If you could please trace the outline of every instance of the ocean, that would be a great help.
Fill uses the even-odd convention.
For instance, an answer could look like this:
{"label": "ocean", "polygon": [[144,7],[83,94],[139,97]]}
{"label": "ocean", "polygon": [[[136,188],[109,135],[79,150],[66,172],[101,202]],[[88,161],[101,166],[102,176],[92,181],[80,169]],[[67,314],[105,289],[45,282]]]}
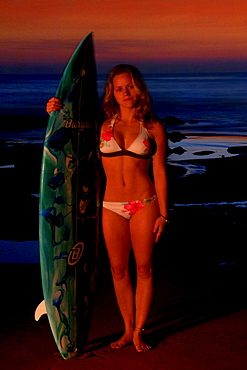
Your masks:
{"label": "ocean", "polygon": [[[239,135],[246,134],[247,128],[247,119],[246,115],[247,101],[247,73],[180,74],[150,74],[144,75],[148,88],[152,97],[153,107],[157,115],[162,118],[168,116],[174,116],[185,121],[185,126],[180,127],[183,131],[190,132],[218,133]],[[60,77],[59,75],[29,75],[0,75],[0,115],[31,115],[42,116],[46,115],[45,110],[45,104],[50,97],[54,96]],[[107,76],[98,74],[98,98],[102,97]]]}
{"label": "ocean", "polygon": [[[187,138],[181,143],[184,150],[183,156],[174,152],[169,157],[169,161],[179,161],[197,157],[197,152],[206,151],[209,157],[228,155],[227,149],[232,146],[246,146],[247,122],[247,73],[211,73],[191,74],[178,73],[174,74],[143,74],[152,98],[152,105],[156,114],[161,118],[173,116],[185,122],[181,125],[175,126],[167,126],[167,132],[179,131],[185,134]],[[0,115],[4,116],[11,115],[19,115],[46,116],[45,107],[47,100],[54,95],[61,76],[57,75],[23,75],[0,75]],[[21,122],[18,138],[24,140],[29,137],[37,136],[38,140],[42,140],[44,132],[35,128],[30,132],[21,132]],[[107,76],[99,73],[97,83],[98,87],[99,105],[103,94]],[[5,140],[7,136],[16,136],[14,132],[0,133]],[[170,142],[170,146],[173,151],[179,144]]]}
{"label": "ocean", "polygon": [[[171,150],[168,160],[172,165],[185,167],[187,171],[183,176],[189,176],[193,174],[200,174],[205,171],[205,167],[199,163],[191,163],[191,159],[214,158],[224,157],[233,155],[228,152],[228,147],[247,147],[247,73],[232,73],[184,74],[148,74],[144,76],[152,98],[153,109],[160,118],[169,117],[177,117],[182,124],[167,126],[168,133],[178,131],[184,134],[185,138],[178,142],[167,141]],[[22,129],[22,120],[18,117],[19,123],[19,128],[14,130],[4,128],[0,126],[0,143],[9,146],[16,143],[42,145],[45,131],[45,127],[38,127],[35,121],[35,117],[47,117],[45,106],[48,99],[54,95],[61,76],[57,75],[23,75],[0,75],[0,119],[4,119],[4,116],[19,116],[29,115],[34,116],[34,127],[30,129]],[[0,262],[10,262],[23,261],[38,262],[38,246],[37,241],[30,243],[24,242],[0,241]],[[103,94],[106,79],[106,75],[98,75],[98,89],[99,101]],[[5,162],[3,157],[1,160],[3,167],[11,167],[13,163]],[[236,207],[246,207],[246,198],[242,200]],[[28,251],[29,259],[23,254],[23,250]],[[186,202],[186,206],[194,205]],[[185,206],[177,204],[176,207]],[[213,206],[209,204],[205,206]]]}

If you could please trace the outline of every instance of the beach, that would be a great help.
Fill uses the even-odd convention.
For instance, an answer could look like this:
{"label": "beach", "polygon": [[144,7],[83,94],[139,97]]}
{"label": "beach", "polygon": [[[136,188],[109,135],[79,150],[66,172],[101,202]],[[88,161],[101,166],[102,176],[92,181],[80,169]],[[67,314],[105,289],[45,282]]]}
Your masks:
{"label": "beach", "polygon": [[[199,151],[204,153],[194,156],[195,150],[190,146],[186,147],[186,152],[168,161],[170,225],[154,252],[155,295],[147,327],[146,340],[154,347],[150,353],[138,354],[131,345],[119,351],[110,350],[109,344],[119,336],[123,328],[121,319],[114,295],[109,266],[103,241],[100,247],[98,284],[94,299],[94,309],[88,343],[83,356],[69,361],[62,360],[58,353],[45,315],[36,323],[34,317],[35,308],[43,300],[38,255],[38,210],[39,178],[42,150],[42,136],[45,130],[45,123],[34,132],[27,131],[21,136],[14,130],[11,134],[3,129],[1,133],[1,208],[3,213],[0,235],[0,246],[2,293],[0,346],[1,350],[0,367],[18,369],[123,369],[130,368],[179,370],[192,369],[242,370],[246,368],[247,346],[246,317],[247,319],[245,249],[247,225],[246,190],[246,154],[242,148],[244,137],[233,145],[240,154],[218,155],[216,146],[211,141],[215,156],[208,157],[202,144]],[[170,148],[185,146],[184,139],[176,143],[169,142]],[[182,131],[179,127],[170,127],[169,132]]]}
{"label": "beach", "polygon": [[[119,351],[110,349],[109,344],[121,335],[123,325],[114,294],[109,265],[103,240],[100,241],[97,288],[95,293],[91,326],[87,345],[83,356],[68,361],[62,360],[59,355],[45,314],[37,323],[34,319],[35,309],[43,299],[39,259],[38,225],[40,172],[44,137],[48,118],[45,112],[45,102],[53,95],[60,77],[35,75],[0,75],[1,96],[0,105],[0,191],[1,211],[0,246],[1,302],[0,369],[35,369],[39,370],[72,369],[147,369],[162,370],[245,370],[247,361],[247,328],[246,269],[245,250],[247,230],[247,168],[246,73],[228,74],[185,74],[145,76],[152,96],[155,110],[166,127],[168,135],[169,224],[166,232],[155,247],[154,254],[155,295],[146,329],[146,339],[154,349],[147,354],[138,354],[132,344]],[[104,77],[100,77],[98,82],[99,96],[103,95]],[[131,268],[136,271],[132,257]]]}
{"label": "beach", "polygon": [[[0,339],[1,351],[0,365],[2,369],[38,369],[42,370],[69,369],[130,369],[207,370],[246,370],[246,324],[247,314],[245,298],[246,285],[244,281],[245,273],[236,265],[213,266],[202,262],[202,256],[187,264],[188,260],[180,261],[168,257],[159,249],[156,254],[163,262],[156,267],[156,292],[147,327],[146,340],[153,346],[153,350],[144,354],[136,353],[133,344],[121,350],[112,350],[109,345],[122,334],[122,322],[116,304],[110,277],[107,270],[101,272],[96,295],[89,339],[83,356],[70,360],[63,360],[59,355],[52,336],[46,316],[42,316],[38,322],[34,322],[34,311],[38,302],[42,300],[40,284],[39,266],[35,264],[1,265],[1,278],[5,280],[2,297],[6,297],[2,303],[6,303],[2,309],[1,335]],[[9,274],[14,282],[10,283]]]}

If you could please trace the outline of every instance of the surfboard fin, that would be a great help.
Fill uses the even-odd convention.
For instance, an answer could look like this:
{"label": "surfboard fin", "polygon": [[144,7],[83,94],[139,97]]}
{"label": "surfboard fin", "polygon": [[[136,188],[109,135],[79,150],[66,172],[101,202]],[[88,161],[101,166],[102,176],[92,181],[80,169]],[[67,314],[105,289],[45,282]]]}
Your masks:
{"label": "surfboard fin", "polygon": [[38,321],[43,314],[47,314],[46,306],[45,304],[45,300],[43,300],[37,307],[35,311],[35,320]]}

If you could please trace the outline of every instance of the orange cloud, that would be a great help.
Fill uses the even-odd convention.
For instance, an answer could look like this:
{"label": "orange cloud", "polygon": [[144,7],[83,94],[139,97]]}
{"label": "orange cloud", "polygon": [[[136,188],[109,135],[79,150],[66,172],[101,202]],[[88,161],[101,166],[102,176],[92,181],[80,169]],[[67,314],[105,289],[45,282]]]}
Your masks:
{"label": "orange cloud", "polygon": [[43,0],[9,0],[2,5],[0,16],[0,29],[1,33],[0,50],[1,63],[21,60],[34,61],[42,60],[53,63],[65,61],[83,36],[90,31],[94,31],[97,60],[119,60],[128,58],[134,60],[167,60],[232,58],[247,60],[246,43],[247,30],[246,25],[247,4],[245,0],[182,0],[136,0],[130,3],[120,0],[55,0],[51,1]]}

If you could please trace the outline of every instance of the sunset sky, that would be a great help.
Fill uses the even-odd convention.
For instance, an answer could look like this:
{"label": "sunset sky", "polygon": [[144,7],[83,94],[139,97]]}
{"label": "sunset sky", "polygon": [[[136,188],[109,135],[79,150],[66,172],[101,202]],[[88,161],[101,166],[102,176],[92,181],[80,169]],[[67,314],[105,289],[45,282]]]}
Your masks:
{"label": "sunset sky", "polygon": [[134,0],[128,1],[114,0],[12,0],[1,1],[0,24],[1,31],[0,64],[0,73],[39,73],[61,72],[75,48],[86,33],[94,31],[95,51],[98,71],[104,72],[117,63],[126,62],[134,64],[146,71],[173,72],[212,72],[216,71],[229,72],[239,71],[247,72],[247,0]]}

